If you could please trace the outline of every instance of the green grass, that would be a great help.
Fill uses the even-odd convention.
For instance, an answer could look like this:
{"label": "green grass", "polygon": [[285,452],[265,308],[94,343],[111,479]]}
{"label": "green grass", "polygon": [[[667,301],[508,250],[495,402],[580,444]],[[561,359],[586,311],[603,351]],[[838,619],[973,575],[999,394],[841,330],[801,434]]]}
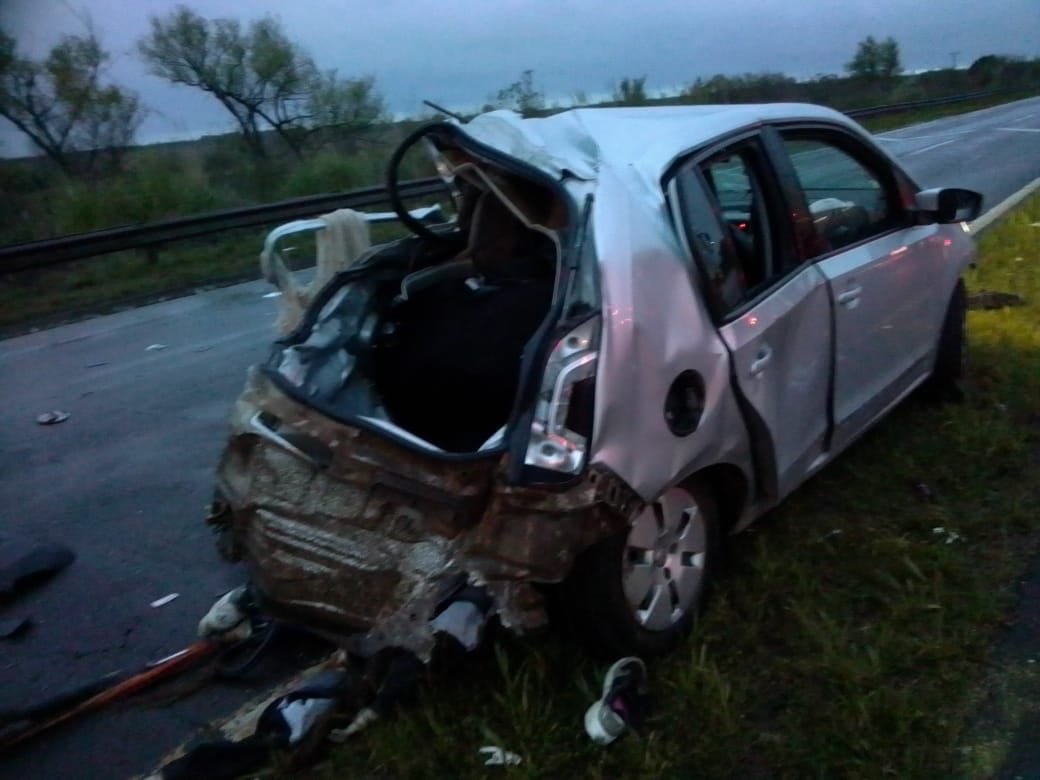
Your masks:
{"label": "green grass", "polygon": [[[514,778],[911,778],[983,777],[1001,762],[1022,707],[1001,707],[1009,717],[984,733],[966,726],[977,702],[1009,686],[1007,676],[991,681],[991,652],[1014,602],[1012,586],[1037,550],[1040,510],[1040,247],[1040,197],[1036,197],[981,239],[983,261],[968,279],[970,288],[1015,292],[1026,300],[1024,307],[969,313],[972,365],[964,403],[940,408],[910,401],[758,525],[732,540],[731,565],[698,629],[677,652],[652,667],[655,718],[641,731],[606,749],[592,746],[580,722],[603,670],[554,638],[504,642],[450,679],[431,679],[418,706],[376,726],[336,752],[323,778],[484,778],[490,773]],[[522,766],[492,770],[481,766],[477,747],[499,744],[523,756]]]}

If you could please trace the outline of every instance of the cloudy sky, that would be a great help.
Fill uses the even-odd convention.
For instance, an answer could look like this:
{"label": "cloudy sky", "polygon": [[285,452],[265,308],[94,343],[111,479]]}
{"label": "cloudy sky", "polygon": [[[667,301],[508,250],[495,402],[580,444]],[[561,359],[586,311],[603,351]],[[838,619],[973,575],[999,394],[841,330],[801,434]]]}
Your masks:
{"label": "cloudy sky", "polygon": [[[914,69],[949,65],[954,51],[961,66],[988,52],[1040,56],[1040,0],[582,0],[187,0],[203,16],[251,18],[269,13],[281,19],[290,36],[303,45],[321,66],[349,75],[372,74],[395,113],[418,114],[424,98],[453,107],[475,107],[528,68],[535,71],[536,85],[551,98],[565,100],[580,90],[593,94],[607,92],[620,77],[646,75],[648,88],[671,88],[714,73],[779,71],[798,76],[840,72],[863,36],[894,36],[900,44],[905,68]],[[64,33],[81,31],[83,13],[88,13],[113,57],[110,79],[137,91],[152,111],[139,136],[145,142],[230,129],[218,104],[204,94],[151,77],[135,56],[135,43],[147,30],[149,17],[171,11],[176,0],[0,0],[0,26],[14,34],[25,52],[42,54]],[[2,152],[24,151],[24,146],[0,119]]]}

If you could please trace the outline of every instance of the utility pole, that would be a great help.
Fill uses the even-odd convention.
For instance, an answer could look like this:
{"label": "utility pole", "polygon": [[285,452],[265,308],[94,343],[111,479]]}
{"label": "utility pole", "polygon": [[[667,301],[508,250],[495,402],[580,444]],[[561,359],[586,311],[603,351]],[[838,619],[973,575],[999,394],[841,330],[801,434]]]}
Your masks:
{"label": "utility pole", "polygon": [[950,53],[952,61],[952,69],[956,71],[957,63],[957,59],[960,51],[955,51]]}

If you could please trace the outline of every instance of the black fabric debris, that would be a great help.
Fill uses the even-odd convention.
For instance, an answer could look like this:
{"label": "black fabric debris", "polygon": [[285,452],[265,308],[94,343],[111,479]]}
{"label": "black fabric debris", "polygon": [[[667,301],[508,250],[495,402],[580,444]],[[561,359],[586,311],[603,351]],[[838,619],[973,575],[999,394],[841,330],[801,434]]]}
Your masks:
{"label": "black fabric debris", "polygon": [[27,614],[8,618],[0,619],[0,638],[5,639],[15,638],[28,629],[32,624],[31,619]]}
{"label": "black fabric debris", "polygon": [[269,754],[269,748],[262,738],[255,736],[236,742],[221,740],[202,743],[196,746],[185,755],[164,767],[161,774],[162,780],[232,780],[262,767],[266,764]]}
{"label": "black fabric debris", "polygon": [[68,566],[75,560],[75,554],[67,547],[57,544],[45,544],[33,548],[0,567],[0,600],[12,598],[19,591],[37,584]]}

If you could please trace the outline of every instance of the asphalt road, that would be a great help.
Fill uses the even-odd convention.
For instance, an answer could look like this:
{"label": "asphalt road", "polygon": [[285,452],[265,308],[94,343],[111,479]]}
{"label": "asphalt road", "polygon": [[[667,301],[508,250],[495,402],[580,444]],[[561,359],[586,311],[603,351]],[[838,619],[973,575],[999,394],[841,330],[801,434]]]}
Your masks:
{"label": "asphalt road", "polygon": [[880,134],[876,137],[888,151],[896,156],[912,176],[923,186],[958,186],[976,190],[984,195],[984,210],[988,210],[1006,197],[1040,176],[1040,97],[1038,97]]}
{"label": "asphalt road", "polygon": [[[0,342],[0,563],[5,539],[26,542],[59,541],[71,546],[79,557],[65,572],[0,612],[0,619],[14,612],[31,614],[36,624],[23,640],[0,642],[0,708],[28,703],[81,681],[165,655],[191,643],[198,618],[218,596],[241,580],[235,568],[219,562],[202,518],[211,490],[211,474],[223,440],[228,407],[241,388],[246,368],[265,354],[276,306],[261,283],[249,283],[69,325]],[[0,779],[73,778],[108,780],[144,771],[197,727],[248,699],[256,690],[213,686],[189,698],[163,708],[119,708],[87,717],[38,740],[0,763]],[[883,134],[881,140],[924,186],[961,185],[982,191],[988,208],[1040,175],[1040,102],[1038,98]],[[68,421],[51,427],[36,425],[36,415],[54,408],[70,413]],[[149,603],[171,592],[180,597],[154,610]]]}

